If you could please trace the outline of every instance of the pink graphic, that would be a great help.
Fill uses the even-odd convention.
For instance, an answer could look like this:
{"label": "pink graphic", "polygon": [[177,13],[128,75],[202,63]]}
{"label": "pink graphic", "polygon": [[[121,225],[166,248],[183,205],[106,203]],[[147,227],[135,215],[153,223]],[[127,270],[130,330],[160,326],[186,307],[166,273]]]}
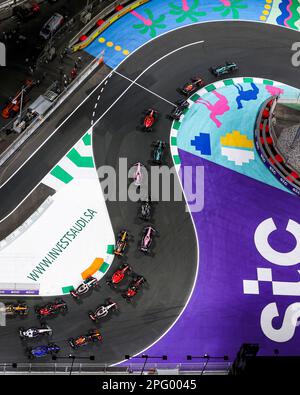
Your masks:
{"label": "pink graphic", "polygon": [[153,23],[152,19],[146,18],[144,16],[133,10],[133,11],[129,12],[138,19],[143,22],[143,24],[147,26],[151,26]]}
{"label": "pink graphic", "polygon": [[229,7],[231,6],[231,1],[227,0],[219,0],[224,6]]}
{"label": "pink graphic", "polygon": [[289,0],[289,3],[287,7],[287,10],[289,14],[289,16],[285,19],[284,24],[287,27],[289,27],[288,23],[286,22],[292,18],[292,13],[291,8],[292,4],[292,0]]}
{"label": "pink graphic", "polygon": [[217,102],[213,104],[209,102],[209,101],[202,98],[199,98],[195,103],[202,104],[210,111],[210,117],[211,119],[216,125],[218,128],[223,124],[215,117],[222,115],[226,112],[230,110],[230,107],[229,107],[227,98],[221,94],[216,91],[211,92],[218,98]]}
{"label": "pink graphic", "polygon": [[281,88],[269,85],[268,86],[267,84],[266,89],[270,94],[270,95],[274,96],[278,96],[284,93],[284,90]]}
{"label": "pink graphic", "polygon": [[189,8],[188,1],[186,0],[182,0],[182,9],[187,12],[188,10],[189,12]]}

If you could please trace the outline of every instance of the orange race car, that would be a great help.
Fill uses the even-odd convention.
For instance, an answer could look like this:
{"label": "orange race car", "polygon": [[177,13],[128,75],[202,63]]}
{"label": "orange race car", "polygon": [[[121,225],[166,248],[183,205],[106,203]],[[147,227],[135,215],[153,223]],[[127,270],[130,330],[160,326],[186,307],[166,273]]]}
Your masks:
{"label": "orange race car", "polygon": [[97,329],[93,329],[95,330],[91,330],[88,334],[80,336],[76,338],[72,338],[68,340],[70,346],[74,349],[84,346],[90,343],[97,342],[102,342],[103,338],[99,330]]}
{"label": "orange race car", "polygon": [[5,304],[5,310],[6,316],[11,317],[15,317],[20,316],[24,317],[28,315],[29,311],[29,307],[24,303],[18,303],[14,304]]}
{"label": "orange race car", "polygon": [[126,230],[122,230],[119,234],[114,251],[114,254],[119,256],[123,256],[125,251],[128,244],[128,233]]}

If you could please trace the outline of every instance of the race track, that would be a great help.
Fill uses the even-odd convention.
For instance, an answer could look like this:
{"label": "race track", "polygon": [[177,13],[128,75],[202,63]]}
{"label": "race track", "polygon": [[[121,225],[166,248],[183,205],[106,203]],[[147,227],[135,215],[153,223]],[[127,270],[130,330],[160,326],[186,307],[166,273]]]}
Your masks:
{"label": "race track", "polygon": [[[156,138],[169,139],[171,123],[165,116],[171,111],[171,105],[161,98],[173,103],[178,98],[177,87],[183,85],[190,76],[200,73],[207,83],[214,81],[208,71],[211,65],[220,64],[225,60],[235,60],[239,66],[237,75],[277,80],[300,88],[298,71],[290,62],[292,43],[298,40],[298,32],[261,23],[225,22],[198,24],[173,31],[149,43],[129,57],[116,70],[120,75],[114,72],[106,85],[101,85],[82,106],[44,146],[22,168],[0,191],[1,206],[0,210],[1,218],[9,213],[42,178],[58,160],[90,126],[93,118],[95,126],[93,143],[96,166],[106,165],[117,166],[119,157],[127,157],[129,165],[140,161],[146,163],[150,159],[151,143]],[[96,362],[115,363],[122,360],[125,354],[132,355],[141,351],[158,339],[174,322],[184,307],[193,285],[197,266],[197,250],[195,234],[189,214],[185,212],[185,202],[158,202],[155,208],[155,225],[161,234],[155,245],[153,258],[143,257],[135,250],[142,224],[136,219],[137,204],[129,202],[108,202],[108,209],[115,232],[126,226],[134,236],[128,255],[128,261],[138,273],[144,274],[150,285],[144,289],[134,305],[124,303],[119,295],[115,297],[120,303],[120,313],[103,322],[100,327],[104,337],[104,344],[80,351],[79,355],[96,354]],[[55,331],[53,340],[64,347],[61,355],[67,355],[70,351],[65,341],[68,337],[84,332],[92,327],[86,312],[95,307],[107,297],[116,295],[103,284],[101,290],[94,293],[80,304],[70,301],[70,311],[67,318],[60,317],[50,321]],[[24,348],[15,334],[21,322],[16,319],[0,330],[0,361],[25,361]],[[145,135],[137,129],[142,111],[152,106],[160,112],[161,116],[153,134]],[[21,324],[28,326],[36,323],[33,314]],[[134,84],[123,76],[147,88],[146,90]],[[116,258],[112,268],[117,268],[119,262]],[[170,154],[167,165],[172,166]],[[103,88],[101,96],[98,102],[99,92]],[[33,299],[30,304],[40,303]],[[201,268],[201,254],[200,250],[200,272]]]}

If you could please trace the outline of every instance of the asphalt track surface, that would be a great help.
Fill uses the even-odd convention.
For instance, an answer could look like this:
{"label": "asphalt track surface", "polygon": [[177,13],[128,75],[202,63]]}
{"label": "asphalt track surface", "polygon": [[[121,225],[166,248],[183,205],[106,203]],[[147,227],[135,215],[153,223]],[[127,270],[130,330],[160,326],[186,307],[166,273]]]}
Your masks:
{"label": "asphalt track surface", "polygon": [[[117,293],[108,289],[105,284],[79,304],[69,300],[70,310],[67,317],[58,317],[47,321],[56,330],[52,340],[62,346],[61,357],[71,352],[65,341],[69,337],[84,333],[93,326],[86,313],[97,306],[108,296],[114,297],[120,306],[120,312],[103,321],[99,326],[104,336],[103,345],[94,345],[75,353],[79,355],[96,355],[96,362],[114,363],[122,360],[125,354],[132,355],[139,352],[159,338],[170,326],[183,309],[192,288],[197,264],[197,248],[192,222],[185,210],[185,202],[158,202],[155,208],[154,224],[161,233],[154,246],[154,257],[142,257],[136,249],[142,224],[137,218],[137,204],[130,202],[107,203],[115,232],[126,226],[134,237],[127,255],[127,260],[137,273],[143,274],[149,282],[133,304],[126,304]],[[219,64],[227,60],[235,60],[240,67],[235,76],[261,77],[281,81],[300,88],[299,70],[291,65],[291,45],[298,40],[299,33],[290,30],[264,24],[241,22],[217,22],[189,26],[167,34],[147,44],[126,60],[116,71],[133,80],[149,68],[136,82],[171,102],[178,99],[177,87],[184,84],[189,77],[200,73],[208,83],[214,81],[208,70],[210,66]],[[168,141],[171,123],[165,116],[171,109],[170,104],[136,85],[121,76],[113,72],[106,85],[101,85],[82,106],[0,191],[0,218],[10,212],[42,178],[49,170],[89,127],[93,111],[95,111],[94,152],[97,167],[103,164],[117,166],[119,157],[127,157],[129,165],[141,160],[145,165],[150,158],[151,142],[159,137]],[[32,313],[26,320],[15,319],[10,321],[7,327],[0,328],[0,362],[25,362],[24,346],[17,338],[17,327],[36,325],[36,321]],[[137,128],[142,111],[150,107],[156,108],[161,115],[153,134],[144,134]],[[40,299],[29,300],[31,305],[41,303]],[[103,87],[97,110],[94,106]],[[113,269],[122,261],[115,259]],[[173,165],[169,154],[167,158],[168,165]],[[189,45],[204,40],[202,44]],[[183,48],[171,54],[177,48]]]}

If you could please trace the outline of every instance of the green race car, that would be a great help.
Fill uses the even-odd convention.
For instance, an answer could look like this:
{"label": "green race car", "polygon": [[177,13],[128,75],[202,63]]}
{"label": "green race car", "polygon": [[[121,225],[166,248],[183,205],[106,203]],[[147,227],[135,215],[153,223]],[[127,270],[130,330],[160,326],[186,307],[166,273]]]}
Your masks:
{"label": "green race car", "polygon": [[215,67],[211,67],[210,71],[217,77],[222,76],[220,75],[228,74],[234,71],[238,70],[238,68],[235,62],[229,62],[227,61],[225,65]]}

